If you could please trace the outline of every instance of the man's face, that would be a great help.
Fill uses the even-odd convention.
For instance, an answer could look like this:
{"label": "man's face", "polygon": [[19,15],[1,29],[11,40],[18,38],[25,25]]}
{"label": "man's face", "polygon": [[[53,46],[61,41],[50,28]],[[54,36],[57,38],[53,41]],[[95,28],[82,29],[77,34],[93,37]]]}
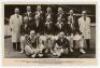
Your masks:
{"label": "man's face", "polygon": [[51,12],[51,8],[49,6],[47,9],[47,12]]}
{"label": "man's face", "polygon": [[59,35],[60,38],[64,38],[64,33],[62,31]]}
{"label": "man's face", "polygon": [[86,17],[87,13],[86,11],[82,11],[82,16],[85,17]]}
{"label": "man's face", "polygon": [[41,11],[41,6],[37,6],[37,11]]}
{"label": "man's face", "polygon": [[15,14],[19,14],[19,9],[17,8],[15,8]]}
{"label": "man's face", "polygon": [[72,10],[70,10],[70,15],[73,15],[74,11]]}
{"label": "man's face", "polygon": [[34,37],[35,33],[34,31],[31,31],[30,34],[31,37]]}
{"label": "man's face", "polygon": [[86,13],[82,13],[82,16],[85,17],[86,17]]}
{"label": "man's face", "polygon": [[31,11],[31,7],[29,6],[27,6],[26,10],[29,11]]}
{"label": "man's face", "polygon": [[58,13],[63,13],[63,9],[62,8],[58,8]]}

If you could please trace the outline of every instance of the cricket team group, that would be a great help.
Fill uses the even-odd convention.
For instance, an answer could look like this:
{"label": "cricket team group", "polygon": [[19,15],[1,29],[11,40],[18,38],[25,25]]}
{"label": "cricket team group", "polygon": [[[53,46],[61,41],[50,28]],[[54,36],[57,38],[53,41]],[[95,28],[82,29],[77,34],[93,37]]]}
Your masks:
{"label": "cricket team group", "polygon": [[90,18],[87,14],[87,11],[85,10],[81,11],[83,12],[79,14],[81,15],[79,16],[75,14],[73,9],[69,10],[69,12],[64,11],[62,7],[57,7],[57,9],[56,13],[53,13],[54,10],[49,6],[47,6],[45,11],[42,10],[42,6],[37,4],[36,9],[33,13],[30,5],[26,6],[26,13],[20,13],[20,10],[17,6],[14,10],[14,14],[10,16],[10,26],[12,34],[12,40],[13,50],[18,52],[19,53],[23,53],[27,55],[29,57],[35,58],[36,57],[42,57],[53,56],[60,57],[64,55],[65,56],[69,55],[71,53],[75,53],[76,49],[79,53],[84,54],[90,49],[90,41],[91,37],[90,28],[91,19]]}

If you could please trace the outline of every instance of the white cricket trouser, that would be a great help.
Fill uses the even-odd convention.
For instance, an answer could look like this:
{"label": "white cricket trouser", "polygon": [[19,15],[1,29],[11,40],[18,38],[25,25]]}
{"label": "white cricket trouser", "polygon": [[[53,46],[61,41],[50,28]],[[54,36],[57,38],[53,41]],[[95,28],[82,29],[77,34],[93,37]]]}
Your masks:
{"label": "white cricket trouser", "polygon": [[21,51],[24,51],[26,43],[25,36],[26,35],[20,37],[21,47]]}

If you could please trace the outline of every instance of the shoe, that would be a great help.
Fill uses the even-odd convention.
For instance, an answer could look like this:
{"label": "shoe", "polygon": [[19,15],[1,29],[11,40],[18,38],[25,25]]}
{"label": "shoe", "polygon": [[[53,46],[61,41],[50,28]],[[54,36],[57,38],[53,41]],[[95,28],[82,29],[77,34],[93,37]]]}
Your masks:
{"label": "shoe", "polygon": [[52,53],[53,56],[57,56],[57,53]]}
{"label": "shoe", "polygon": [[80,48],[80,53],[85,54],[86,53],[85,50],[81,49]]}
{"label": "shoe", "polygon": [[75,51],[71,48],[70,51],[72,53]]}
{"label": "shoe", "polygon": [[32,58],[35,58],[36,56],[36,54],[31,55]]}
{"label": "shoe", "polygon": [[38,54],[39,57],[43,57],[43,54]]}
{"label": "shoe", "polygon": [[24,51],[19,51],[21,52],[17,52],[20,53],[24,53]]}

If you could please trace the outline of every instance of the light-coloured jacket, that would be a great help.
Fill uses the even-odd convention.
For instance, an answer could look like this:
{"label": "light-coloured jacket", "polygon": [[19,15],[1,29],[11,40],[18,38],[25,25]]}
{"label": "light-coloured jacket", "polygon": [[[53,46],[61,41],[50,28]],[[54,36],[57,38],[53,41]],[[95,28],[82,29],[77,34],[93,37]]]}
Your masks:
{"label": "light-coloured jacket", "polygon": [[82,33],[84,37],[84,39],[90,39],[91,37],[90,27],[91,19],[88,17],[87,16],[85,21],[83,17],[80,17],[78,20],[79,25],[80,29],[80,30]]}
{"label": "light-coloured jacket", "polygon": [[20,15],[16,16],[18,15],[15,14],[11,15],[10,20],[10,26],[12,30],[12,42],[19,42],[20,40],[20,29],[22,22],[22,16]]}

